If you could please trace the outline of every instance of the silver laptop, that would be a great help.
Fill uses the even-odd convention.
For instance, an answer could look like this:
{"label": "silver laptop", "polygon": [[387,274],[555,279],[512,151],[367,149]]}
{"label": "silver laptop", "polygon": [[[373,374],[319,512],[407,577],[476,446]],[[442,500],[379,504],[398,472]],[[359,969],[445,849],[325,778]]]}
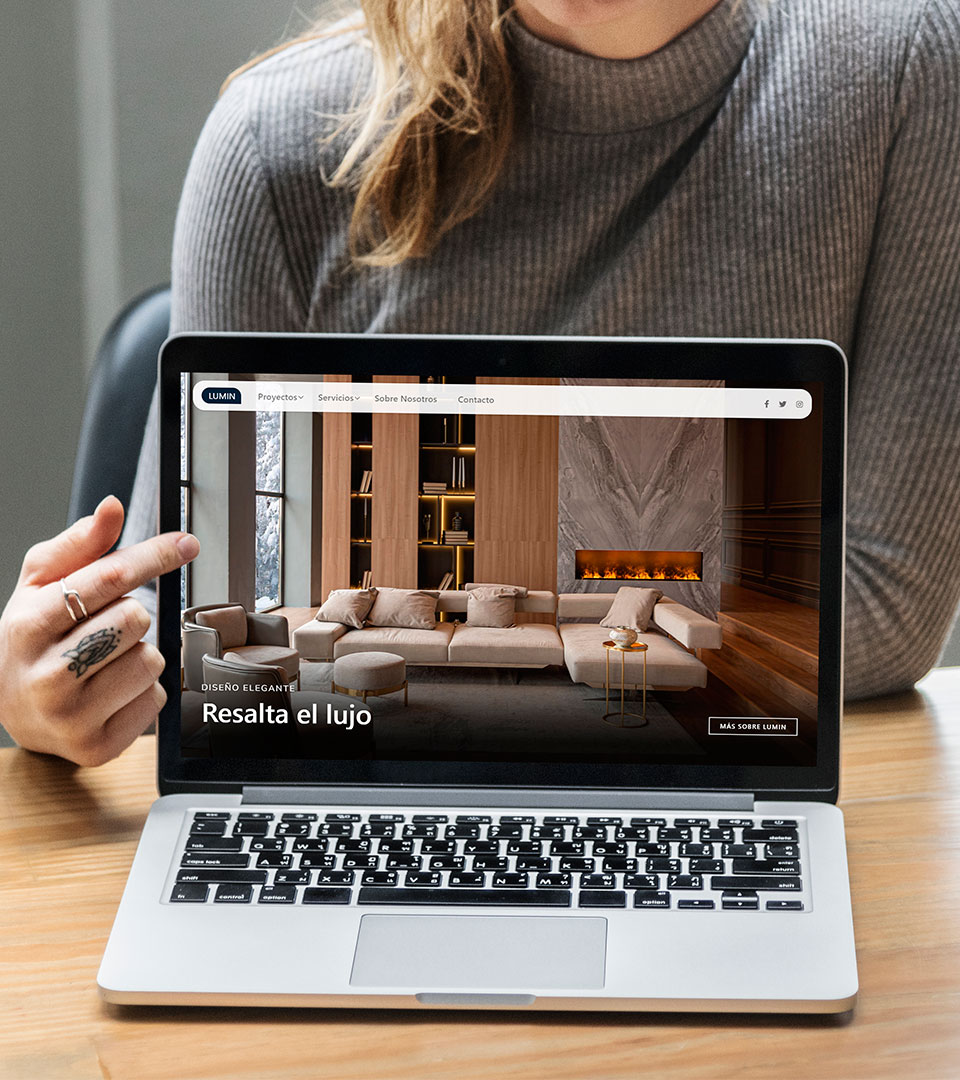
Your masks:
{"label": "silver laptop", "polygon": [[853,1007],[857,977],[842,815],[837,808],[841,699],[845,358],[830,342],[798,341],[208,334],[172,337],[160,357],[161,529],[190,528],[203,547],[194,564],[159,583],[159,630],[169,700],[159,720],[159,784],[98,976],[103,997],[115,1003],[840,1013]]}

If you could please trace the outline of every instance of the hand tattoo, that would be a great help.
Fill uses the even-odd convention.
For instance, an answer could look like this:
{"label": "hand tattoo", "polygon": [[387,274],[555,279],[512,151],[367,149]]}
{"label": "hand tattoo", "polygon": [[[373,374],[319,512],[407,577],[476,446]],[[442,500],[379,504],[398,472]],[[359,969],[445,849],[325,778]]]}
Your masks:
{"label": "hand tattoo", "polygon": [[74,671],[77,678],[82,677],[91,666],[103,660],[117,648],[122,631],[110,628],[100,630],[81,639],[76,648],[69,650],[62,655],[67,658],[72,658],[67,671]]}

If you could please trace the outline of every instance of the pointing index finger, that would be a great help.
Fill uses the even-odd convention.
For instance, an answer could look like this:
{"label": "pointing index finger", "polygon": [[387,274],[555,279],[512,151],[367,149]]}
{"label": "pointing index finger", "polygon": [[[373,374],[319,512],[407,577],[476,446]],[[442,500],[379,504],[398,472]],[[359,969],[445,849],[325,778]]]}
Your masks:
{"label": "pointing index finger", "polygon": [[115,551],[71,574],[67,581],[68,587],[77,591],[91,615],[124,595],[166,573],[176,570],[197,556],[200,543],[189,533],[173,532],[159,535],[132,546]]}

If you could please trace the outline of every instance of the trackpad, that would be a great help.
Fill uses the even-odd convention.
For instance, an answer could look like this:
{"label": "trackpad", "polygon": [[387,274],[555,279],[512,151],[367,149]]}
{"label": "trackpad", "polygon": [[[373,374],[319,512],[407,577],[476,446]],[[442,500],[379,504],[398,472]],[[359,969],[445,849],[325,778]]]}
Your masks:
{"label": "trackpad", "polygon": [[363,915],[361,923],[350,982],[354,986],[408,988],[420,991],[435,989],[496,989],[534,991],[541,989],[601,989],[604,984],[606,919],[595,917]]}

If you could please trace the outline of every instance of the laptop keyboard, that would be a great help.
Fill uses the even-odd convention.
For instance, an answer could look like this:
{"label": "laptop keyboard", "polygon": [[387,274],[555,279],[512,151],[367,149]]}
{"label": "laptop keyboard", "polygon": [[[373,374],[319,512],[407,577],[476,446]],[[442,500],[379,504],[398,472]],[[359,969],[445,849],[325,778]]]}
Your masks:
{"label": "laptop keyboard", "polygon": [[348,905],[475,906],[770,911],[802,911],[810,906],[800,863],[804,820],[704,815],[603,816],[562,814],[382,813],[289,811],[201,810],[187,812],[182,843],[165,897],[171,903]]}

